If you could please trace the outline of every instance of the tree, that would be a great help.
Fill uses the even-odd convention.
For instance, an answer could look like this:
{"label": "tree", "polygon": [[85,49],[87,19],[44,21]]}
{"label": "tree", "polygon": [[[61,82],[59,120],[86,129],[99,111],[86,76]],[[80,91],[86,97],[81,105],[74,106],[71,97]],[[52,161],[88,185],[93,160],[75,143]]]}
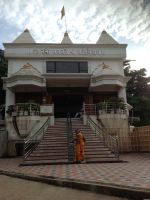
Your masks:
{"label": "tree", "polygon": [[150,81],[150,77],[146,77],[146,69],[144,68],[139,69],[141,70],[131,70],[129,61],[125,61],[127,62],[124,62],[124,72],[126,76],[130,76],[131,78],[128,83],[127,86],[127,99],[128,103],[132,105],[133,107],[134,116],[136,116],[140,117],[140,122],[137,122],[139,123],[135,125],[150,125],[150,87],[149,83]]}

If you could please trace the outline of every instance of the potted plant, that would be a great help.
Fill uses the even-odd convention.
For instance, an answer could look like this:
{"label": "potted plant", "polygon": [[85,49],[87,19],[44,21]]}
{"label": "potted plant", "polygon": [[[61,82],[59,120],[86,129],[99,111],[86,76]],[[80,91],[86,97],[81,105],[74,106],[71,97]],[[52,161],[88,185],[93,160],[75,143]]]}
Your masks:
{"label": "potted plant", "polygon": [[102,102],[98,103],[97,108],[98,106],[99,114],[106,113],[107,109],[107,102],[103,101],[105,102]]}
{"label": "potted plant", "polygon": [[124,99],[119,97],[112,97],[108,99],[108,101],[111,105],[112,103],[112,109],[114,109],[114,113],[119,113],[123,111],[124,109],[125,111],[125,108]]}

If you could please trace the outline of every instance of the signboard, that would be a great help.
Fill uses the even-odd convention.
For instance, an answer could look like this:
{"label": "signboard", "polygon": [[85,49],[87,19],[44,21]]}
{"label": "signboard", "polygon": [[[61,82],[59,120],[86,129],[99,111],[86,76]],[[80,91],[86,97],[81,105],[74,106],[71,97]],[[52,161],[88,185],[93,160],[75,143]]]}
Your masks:
{"label": "signboard", "polygon": [[5,52],[5,56],[8,57],[36,57],[40,58],[45,57],[51,58],[64,57],[70,57],[93,58],[100,58],[98,57],[105,58],[124,58],[126,55],[126,47],[122,46],[114,47],[105,47],[105,48],[93,46],[93,47],[84,46],[78,47],[62,47],[58,46],[50,47],[45,45],[45,49],[44,46],[42,49],[38,44],[35,48],[31,47],[23,47],[23,44],[22,46],[16,47],[7,47]]}
{"label": "signboard", "polygon": [[33,49],[29,52],[33,54],[44,55],[54,55],[52,56],[57,55],[101,55],[102,53],[102,49],[94,48],[96,49],[90,48],[53,48],[55,49],[49,48],[35,48],[37,49]]}

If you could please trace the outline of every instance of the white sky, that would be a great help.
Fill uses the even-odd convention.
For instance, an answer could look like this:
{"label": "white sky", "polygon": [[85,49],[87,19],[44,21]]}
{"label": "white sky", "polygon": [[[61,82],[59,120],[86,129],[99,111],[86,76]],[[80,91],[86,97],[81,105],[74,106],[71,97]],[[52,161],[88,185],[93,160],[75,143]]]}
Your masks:
{"label": "white sky", "polygon": [[61,15],[60,12],[64,4],[65,8],[66,16],[69,35],[73,43],[96,43],[103,29],[104,29],[116,40],[120,43],[128,44],[127,51],[127,59],[136,60],[136,61],[131,62],[132,69],[146,68],[148,77],[150,74],[150,0],[29,0],[31,1],[23,0],[0,0],[0,48],[3,48],[3,42],[12,42],[25,28],[29,29],[36,42],[58,43],[62,40],[65,29],[64,19],[60,19]]}

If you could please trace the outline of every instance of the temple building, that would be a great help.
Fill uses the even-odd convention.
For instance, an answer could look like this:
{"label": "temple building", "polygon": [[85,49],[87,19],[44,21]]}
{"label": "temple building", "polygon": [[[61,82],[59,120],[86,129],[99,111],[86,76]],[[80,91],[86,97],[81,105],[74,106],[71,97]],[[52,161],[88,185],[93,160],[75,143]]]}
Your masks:
{"label": "temple building", "polygon": [[56,44],[52,43],[36,43],[28,30],[25,30],[22,34],[15,39],[12,43],[4,43],[5,51],[5,55],[8,60],[8,76],[5,80],[4,78],[6,90],[6,106],[12,105],[18,103],[25,103],[31,101],[42,104],[44,100],[46,104],[54,104],[54,116],[64,117],[68,111],[73,115],[81,109],[83,104],[95,104],[101,101],[107,100],[110,97],[122,97],[126,103],[126,85],[129,79],[128,77],[124,76],[123,63],[126,57],[126,44],[120,44],[116,41],[104,30],[95,44],[73,44],[67,32],[65,33],[61,43]]}
{"label": "temple building", "polygon": [[[21,138],[25,138],[33,128],[33,123],[31,126],[31,117],[36,125],[40,121],[37,130],[42,125],[41,116],[51,116],[51,124],[54,124],[56,118],[65,118],[69,112],[72,118],[74,118],[78,112],[85,110],[84,105],[96,105],[101,102],[105,102],[111,98],[122,98],[125,104],[127,103],[126,94],[126,87],[129,77],[124,76],[123,62],[126,58],[126,44],[120,44],[108,34],[105,30],[103,31],[95,44],[74,44],[66,31],[61,42],[62,43],[36,43],[29,31],[27,29],[11,43],[4,43],[5,51],[5,56],[8,60],[8,76],[3,79],[6,92],[6,109],[8,136],[8,141],[21,141]],[[10,120],[10,115],[17,117],[17,126],[12,116]],[[29,129],[28,132],[25,128],[26,125]],[[15,131],[19,133],[15,135]],[[34,113],[30,114],[32,110]]]}

